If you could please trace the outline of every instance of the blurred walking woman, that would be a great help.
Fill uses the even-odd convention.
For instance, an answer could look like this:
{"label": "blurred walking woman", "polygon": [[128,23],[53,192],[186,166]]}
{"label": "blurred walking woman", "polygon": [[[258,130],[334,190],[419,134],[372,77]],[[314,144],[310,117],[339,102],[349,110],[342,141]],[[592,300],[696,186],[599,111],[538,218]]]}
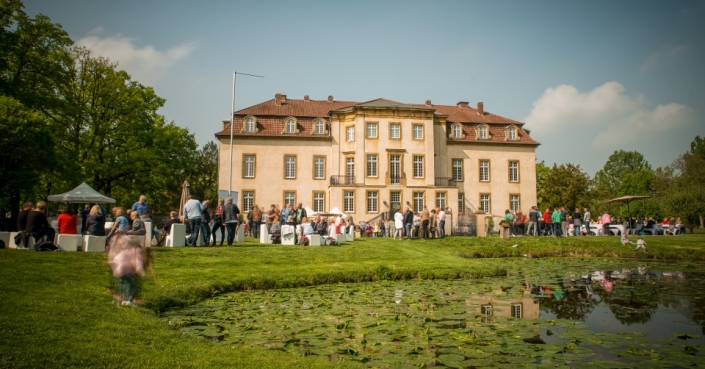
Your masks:
{"label": "blurred walking woman", "polygon": [[105,216],[103,215],[99,205],[94,205],[91,209],[86,221],[86,226],[90,235],[101,236],[105,236]]}
{"label": "blurred walking woman", "polygon": [[232,246],[234,239],[236,231],[237,233],[238,222],[240,211],[236,204],[232,204],[233,198],[228,196],[226,203],[223,208],[223,219],[226,226],[227,232],[227,242],[228,246]]}
{"label": "blurred walking woman", "polygon": [[77,215],[73,213],[70,207],[66,205],[63,205],[61,214],[57,217],[57,223],[59,230],[59,234],[77,234]]}
{"label": "blurred walking woman", "polygon": [[213,219],[213,225],[211,233],[213,241],[212,242],[212,246],[216,245],[216,232],[219,228],[220,230],[221,237],[220,246],[222,246],[225,239],[225,227],[223,223],[223,217],[224,199],[220,198],[216,207]]}

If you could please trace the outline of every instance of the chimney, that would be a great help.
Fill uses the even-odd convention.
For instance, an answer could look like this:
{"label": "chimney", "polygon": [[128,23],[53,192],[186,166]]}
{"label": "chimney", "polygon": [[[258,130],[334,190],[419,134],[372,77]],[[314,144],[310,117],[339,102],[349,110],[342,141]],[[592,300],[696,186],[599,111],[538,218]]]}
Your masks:
{"label": "chimney", "polygon": [[332,95],[330,95],[329,94],[328,99],[327,101],[329,102],[333,102],[334,100]]}
{"label": "chimney", "polygon": [[484,108],[483,102],[478,102],[477,105],[477,111],[478,115],[485,115]]}
{"label": "chimney", "polygon": [[461,101],[457,103],[457,106],[461,108],[468,108],[469,104],[468,102]]}
{"label": "chimney", "polygon": [[309,95],[305,95],[304,97],[304,101],[307,101],[308,103],[309,99]]}
{"label": "chimney", "polygon": [[278,94],[275,94],[275,105],[280,106],[286,101],[286,95],[280,93],[276,93]]}
{"label": "chimney", "polygon": [[431,100],[426,100],[425,105],[430,107],[431,106],[432,106]]}

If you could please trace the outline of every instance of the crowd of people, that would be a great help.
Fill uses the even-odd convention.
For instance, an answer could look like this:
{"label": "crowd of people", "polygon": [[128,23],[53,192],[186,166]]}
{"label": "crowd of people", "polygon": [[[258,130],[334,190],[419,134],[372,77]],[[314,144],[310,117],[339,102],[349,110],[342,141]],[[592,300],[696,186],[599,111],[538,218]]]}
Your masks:
{"label": "crowd of people", "polygon": [[606,212],[595,218],[588,208],[576,209],[571,213],[564,207],[546,208],[542,214],[536,206],[532,206],[528,214],[524,214],[521,210],[514,211],[506,210],[504,215],[500,222],[500,226],[508,228],[511,236],[551,236],[556,237],[602,235],[606,236],[611,234],[615,235],[626,234],[640,235],[649,234],[670,234],[674,235],[683,234],[685,230],[681,218],[666,218],[660,223],[652,218],[643,219],[639,216],[630,220],[626,218],[612,216]]}

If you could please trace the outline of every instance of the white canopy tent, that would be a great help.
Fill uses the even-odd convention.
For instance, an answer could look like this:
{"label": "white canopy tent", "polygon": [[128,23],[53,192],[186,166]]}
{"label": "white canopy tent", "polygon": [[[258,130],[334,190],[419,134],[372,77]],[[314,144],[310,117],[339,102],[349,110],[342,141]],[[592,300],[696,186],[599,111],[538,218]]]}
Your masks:
{"label": "white canopy tent", "polygon": [[72,190],[61,194],[47,196],[49,201],[75,203],[115,203],[116,200],[101,194],[84,182]]}

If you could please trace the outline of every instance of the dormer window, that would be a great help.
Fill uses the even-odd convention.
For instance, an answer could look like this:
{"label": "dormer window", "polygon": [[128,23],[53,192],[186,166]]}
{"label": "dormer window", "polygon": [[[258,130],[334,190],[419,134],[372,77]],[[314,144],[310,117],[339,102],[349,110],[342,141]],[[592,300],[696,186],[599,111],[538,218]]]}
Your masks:
{"label": "dormer window", "polygon": [[254,118],[250,117],[246,119],[245,126],[245,131],[248,132],[254,132],[255,126],[255,122]]}
{"label": "dormer window", "polygon": [[518,139],[517,134],[517,127],[512,125],[507,127],[507,139],[510,140],[516,140]]}
{"label": "dormer window", "polygon": [[454,124],[452,127],[452,137],[455,138],[462,138],[462,126],[459,124]]}
{"label": "dormer window", "polygon": [[285,119],[284,124],[284,128],[282,132],[282,133],[291,134],[299,133],[299,132],[297,128],[297,121],[294,117],[290,117]]}
{"label": "dormer window", "polygon": [[323,120],[322,119],[318,119],[314,121],[313,133],[316,134],[324,134],[325,132],[325,124]]}
{"label": "dormer window", "polygon": [[241,129],[241,133],[255,133],[259,132],[259,131],[257,127],[257,121],[256,117],[252,116],[246,116],[243,120],[243,124]]}
{"label": "dormer window", "polygon": [[489,131],[488,126],[483,124],[478,127],[478,138],[481,139],[488,139],[489,137]]}

